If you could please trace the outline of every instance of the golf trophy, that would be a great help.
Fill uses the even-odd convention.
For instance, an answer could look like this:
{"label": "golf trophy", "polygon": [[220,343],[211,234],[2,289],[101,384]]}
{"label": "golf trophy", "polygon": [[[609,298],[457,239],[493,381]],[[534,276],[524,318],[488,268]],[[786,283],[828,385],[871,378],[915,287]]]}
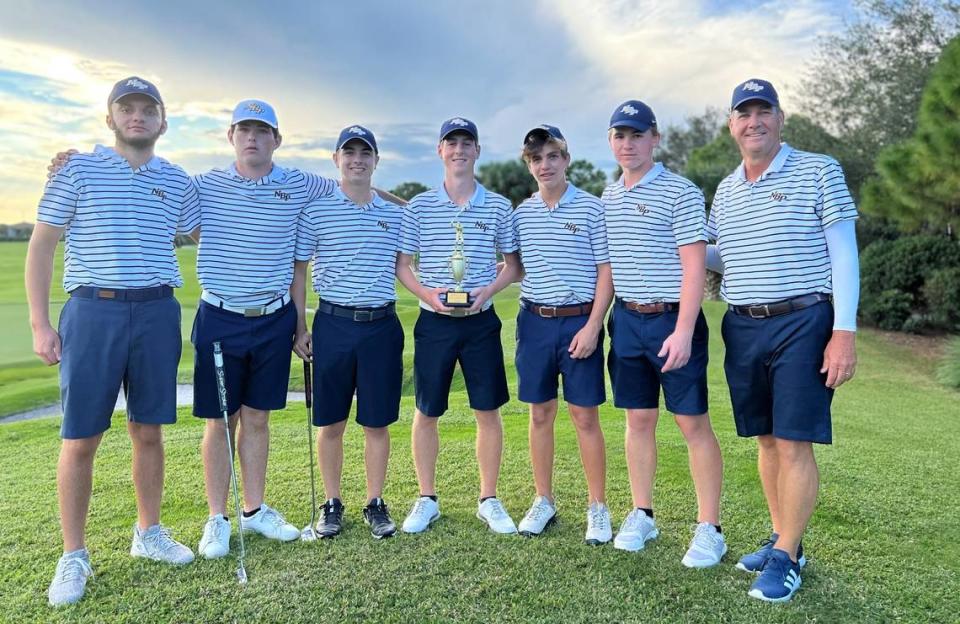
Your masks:
{"label": "golf trophy", "polygon": [[458,221],[453,223],[455,231],[455,239],[454,248],[448,260],[448,267],[454,281],[454,288],[440,295],[440,299],[447,307],[470,307],[475,299],[462,289],[462,281],[470,264],[464,254],[464,241],[462,224]]}

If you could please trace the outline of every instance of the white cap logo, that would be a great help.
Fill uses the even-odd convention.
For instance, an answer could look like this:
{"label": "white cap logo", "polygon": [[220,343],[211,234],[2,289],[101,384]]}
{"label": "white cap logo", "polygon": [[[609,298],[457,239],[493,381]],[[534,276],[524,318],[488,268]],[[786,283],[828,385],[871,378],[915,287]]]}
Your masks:
{"label": "white cap logo", "polygon": [[245,108],[249,111],[258,114],[260,114],[264,112],[262,107],[258,103],[252,102],[247,104]]}
{"label": "white cap logo", "polygon": [[145,90],[149,88],[147,84],[139,80],[134,78],[127,81],[125,86],[130,86],[141,90]]}
{"label": "white cap logo", "polygon": [[448,122],[452,125],[465,126],[469,126],[468,122],[467,122],[460,118],[455,118]]}
{"label": "white cap logo", "polygon": [[636,115],[639,111],[633,106],[628,104],[621,108],[621,112],[630,115]]}
{"label": "white cap logo", "polygon": [[350,133],[355,134],[362,136],[366,136],[366,132],[362,129],[356,126],[354,126],[348,129],[349,134]]}
{"label": "white cap logo", "polygon": [[757,83],[753,81],[749,81],[742,86],[742,90],[747,91],[759,92],[763,90],[764,86]]}

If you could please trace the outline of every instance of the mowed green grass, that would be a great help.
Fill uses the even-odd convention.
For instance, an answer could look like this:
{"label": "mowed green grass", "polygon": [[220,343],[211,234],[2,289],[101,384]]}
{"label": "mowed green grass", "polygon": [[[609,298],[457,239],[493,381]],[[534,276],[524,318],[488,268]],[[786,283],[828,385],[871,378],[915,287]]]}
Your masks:
{"label": "mowed green grass", "polygon": [[[49,419],[0,426],[0,497],[5,511],[0,546],[0,620],[23,622],[532,622],[955,622],[960,578],[960,516],[957,512],[960,394],[937,385],[920,356],[888,344],[871,332],[861,332],[859,376],[838,392],[834,403],[835,445],[817,449],[822,475],[820,502],[805,540],[809,561],[798,596],[788,605],[766,605],[745,596],[751,579],[732,565],[770,531],[755,468],[755,443],[735,437],[723,374],[719,323],[723,305],[705,304],[711,330],[710,408],[725,459],[722,523],[731,550],[722,566],[697,572],[680,565],[696,517],[684,443],[670,417],[662,417],[658,431],[659,463],[654,505],[662,536],[639,554],[583,545],[585,487],[572,426],[566,417],[558,419],[555,484],[561,522],[540,539],[493,535],[475,517],[478,482],[473,451],[475,426],[462,391],[451,396],[451,411],[442,418],[438,482],[443,517],[428,533],[375,542],[359,517],[363,501],[362,434],[354,423],[348,428],[343,490],[348,522],[344,535],[330,542],[278,544],[254,537],[247,540],[249,586],[239,588],[234,575],[236,560],[198,561],[181,570],[128,557],[135,508],[130,473],[130,447],[120,414],[105,437],[97,459],[87,542],[97,574],[81,604],[51,612],[44,595],[61,549],[57,521],[55,479],[59,420]],[[163,518],[177,536],[195,549],[206,515],[199,445],[203,428],[184,408],[177,425],[165,428],[167,471]],[[300,527],[309,519],[306,415],[302,403],[273,415],[267,500]],[[526,442],[527,410],[514,400],[503,409],[506,437],[499,495],[518,521],[534,495]],[[385,496],[399,523],[417,492],[409,445],[412,399],[404,398],[401,421],[392,427],[393,445]],[[607,403],[600,413],[608,452],[608,501],[617,525],[631,507],[623,450],[623,415]],[[512,358],[513,308],[505,297],[498,301],[508,364]],[[402,309],[409,347],[414,309]]]}

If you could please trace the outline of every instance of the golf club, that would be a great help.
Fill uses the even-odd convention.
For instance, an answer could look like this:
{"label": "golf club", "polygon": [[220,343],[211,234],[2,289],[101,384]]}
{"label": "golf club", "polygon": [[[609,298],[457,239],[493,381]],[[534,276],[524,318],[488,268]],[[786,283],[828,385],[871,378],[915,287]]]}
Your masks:
{"label": "golf club", "polygon": [[223,420],[228,453],[230,457],[230,468],[235,506],[237,527],[240,541],[240,551],[236,574],[240,584],[246,584],[248,579],[244,564],[245,546],[242,527],[240,525],[242,514],[239,497],[232,442],[231,439],[223,358],[220,341],[213,341],[213,351],[219,402]]}
{"label": "golf club", "polygon": [[316,532],[315,527],[317,506],[316,503],[315,480],[314,461],[314,446],[312,428],[312,385],[311,366],[309,361],[303,360],[303,366],[306,409],[307,419],[308,446],[310,470],[311,500],[311,517],[310,522],[301,532],[300,539],[304,541],[315,541],[319,537]]}

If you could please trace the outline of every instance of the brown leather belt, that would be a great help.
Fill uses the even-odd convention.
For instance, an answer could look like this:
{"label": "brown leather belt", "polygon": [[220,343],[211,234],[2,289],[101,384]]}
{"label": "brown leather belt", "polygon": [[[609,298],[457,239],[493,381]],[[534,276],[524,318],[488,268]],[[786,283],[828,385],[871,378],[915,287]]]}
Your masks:
{"label": "brown leather belt", "polygon": [[520,304],[522,308],[534,314],[544,318],[552,318],[569,317],[589,315],[593,308],[593,302],[581,304],[554,306],[549,306],[537,304],[521,299]]}
{"label": "brown leather belt", "polygon": [[763,304],[741,305],[729,305],[729,309],[739,315],[757,319],[767,318],[777,316],[809,307],[818,303],[832,300],[829,295],[821,293],[813,293],[780,301]]}
{"label": "brown leather belt", "polygon": [[671,312],[679,310],[679,302],[657,302],[644,304],[635,302],[631,302],[618,299],[619,303],[628,310],[642,314],[653,314],[667,312]]}

